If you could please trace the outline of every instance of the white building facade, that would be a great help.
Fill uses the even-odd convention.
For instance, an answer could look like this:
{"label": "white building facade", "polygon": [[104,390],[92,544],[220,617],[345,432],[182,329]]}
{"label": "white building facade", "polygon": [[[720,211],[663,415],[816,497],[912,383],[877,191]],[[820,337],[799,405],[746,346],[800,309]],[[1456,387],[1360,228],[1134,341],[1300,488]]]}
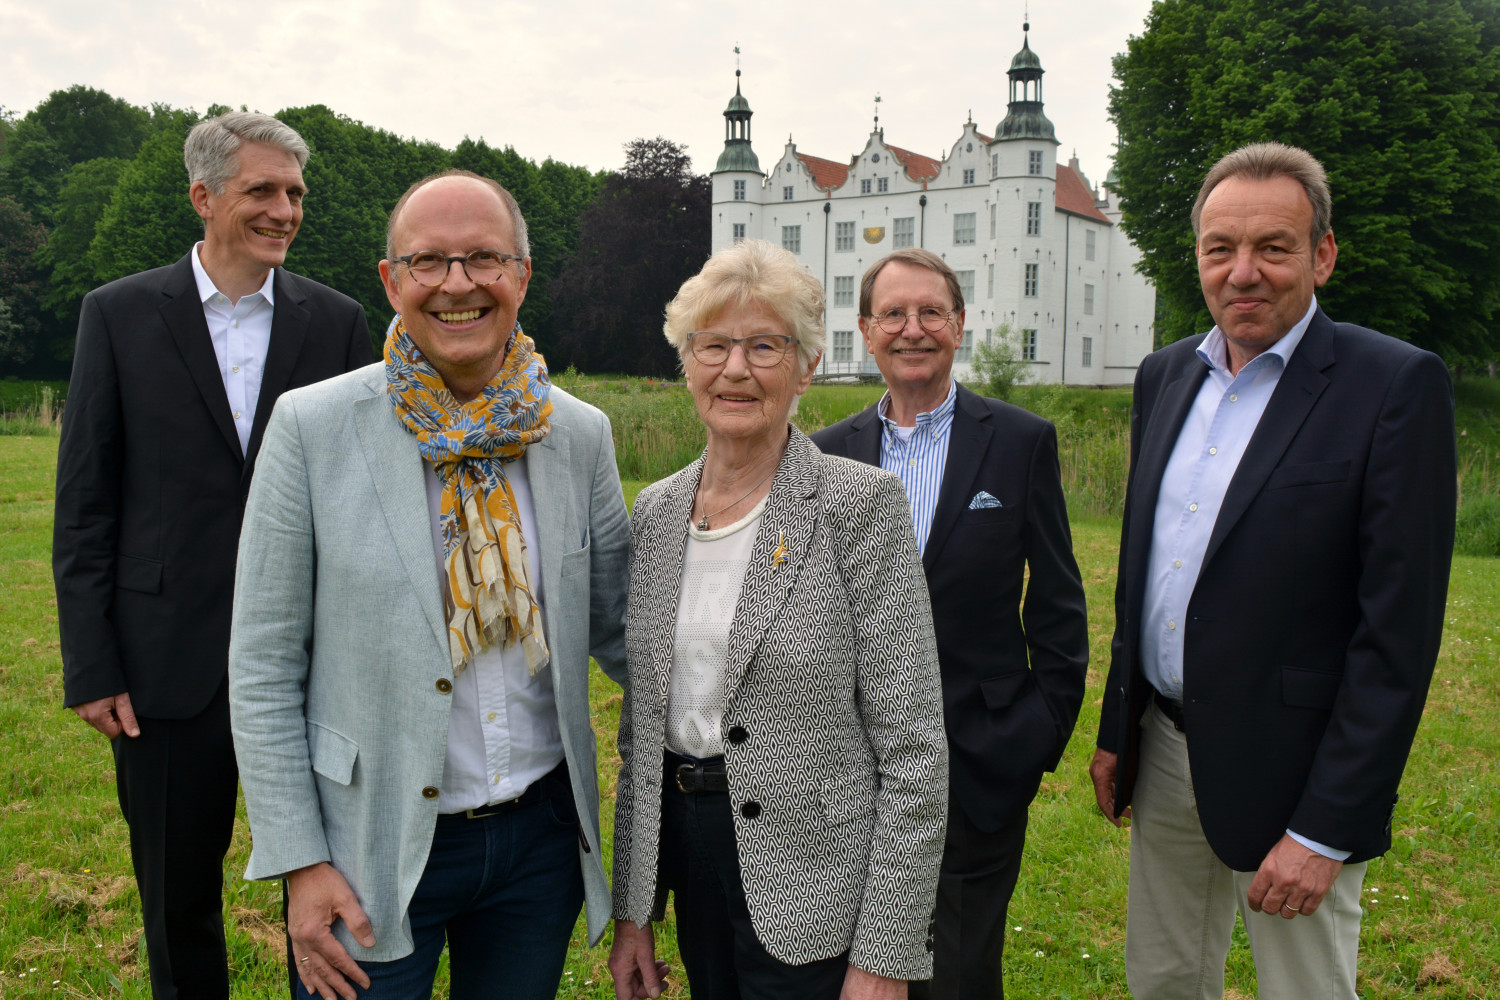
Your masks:
{"label": "white building facade", "polygon": [[726,144],[713,175],[712,250],[717,251],[744,237],[766,239],[796,253],[827,290],[829,342],[820,371],[827,374],[877,372],[857,329],[859,284],[866,267],[893,250],[922,246],[942,256],[959,276],[966,299],[965,339],[955,359],[955,376],[966,379],[974,344],[991,340],[1008,327],[1016,353],[1029,365],[1029,382],[1097,386],[1129,384],[1153,341],[1154,288],[1135,268],[1140,255],[1121,230],[1116,195],[1091,188],[1075,159],[1057,164],[1054,127],[1042,112],[1041,66],[1027,39],[1010,66],[1010,109],[990,138],[970,121],[940,161],[887,143],[878,122],[860,153],[843,163],[804,154],[789,140],[776,163],[763,173],[750,144],[751,109],[738,88],[726,111]]}

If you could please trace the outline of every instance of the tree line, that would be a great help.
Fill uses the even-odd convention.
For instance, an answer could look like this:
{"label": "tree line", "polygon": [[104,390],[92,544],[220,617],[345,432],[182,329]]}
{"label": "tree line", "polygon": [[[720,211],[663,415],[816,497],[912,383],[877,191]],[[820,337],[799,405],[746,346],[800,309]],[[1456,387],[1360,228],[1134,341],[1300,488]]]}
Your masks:
{"label": "tree line", "polygon": [[1188,214],[1204,172],[1222,155],[1249,142],[1276,140],[1306,148],[1326,166],[1333,195],[1333,227],[1339,247],[1338,265],[1318,300],[1335,319],[1366,325],[1432,350],[1458,368],[1500,360],[1500,85],[1500,0],[1313,0],[1269,4],[1256,0],[1157,0],[1142,31],[1115,60],[1109,112],[1120,134],[1115,176],[1126,230],[1144,253],[1143,270],[1157,283],[1158,337],[1165,343],[1212,327],[1198,285]]}
{"label": "tree line", "polygon": [[[605,174],[547,159],[539,164],[514,150],[467,138],[453,148],[402,138],[316,105],[279,111],[277,117],[300,133],[310,148],[304,222],[288,254],[286,267],[347,293],[363,304],[377,345],[393,315],[374,265],[383,256],[388,212],[413,179],[453,166],[494,178],[514,194],[528,222],[534,275],[519,320],[556,369],[572,364],[633,374],[670,375],[677,364],[660,333],[663,306],[680,283],[699,268],[709,249],[708,178],[693,175],[683,148],[661,137],[628,143],[624,170]],[[0,376],[66,378],[82,299],[92,289],[118,277],[177,261],[202,235],[202,222],[189,205],[182,147],[187,131],[202,118],[231,110],[216,104],[202,114],[158,104],[145,109],[85,85],[56,91],[23,117],[0,107]]]}

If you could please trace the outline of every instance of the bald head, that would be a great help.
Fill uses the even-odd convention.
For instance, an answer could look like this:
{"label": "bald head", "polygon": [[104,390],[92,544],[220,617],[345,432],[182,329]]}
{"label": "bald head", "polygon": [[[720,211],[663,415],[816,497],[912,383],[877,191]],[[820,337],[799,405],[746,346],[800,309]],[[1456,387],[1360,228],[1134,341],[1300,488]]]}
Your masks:
{"label": "bald head", "polygon": [[[385,255],[387,260],[393,260],[398,252],[398,228],[401,218],[413,196],[430,185],[439,184],[446,186],[468,182],[477,182],[491,190],[504,206],[510,217],[513,233],[513,246],[492,248],[515,253],[524,258],[530,257],[528,227],[517,202],[508,190],[494,180],[468,170],[450,169],[423,178],[412,184],[394,206],[388,221]],[[409,253],[417,249],[429,249],[409,247],[400,252]]]}

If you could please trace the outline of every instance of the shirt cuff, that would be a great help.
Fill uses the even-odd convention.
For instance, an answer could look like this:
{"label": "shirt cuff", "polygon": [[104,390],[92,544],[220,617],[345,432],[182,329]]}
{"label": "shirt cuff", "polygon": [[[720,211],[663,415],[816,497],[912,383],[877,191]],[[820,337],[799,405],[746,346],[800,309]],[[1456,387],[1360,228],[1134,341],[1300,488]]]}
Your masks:
{"label": "shirt cuff", "polygon": [[1352,855],[1352,851],[1336,849],[1309,839],[1289,829],[1286,832],[1288,836],[1303,846],[1325,857],[1342,862]]}

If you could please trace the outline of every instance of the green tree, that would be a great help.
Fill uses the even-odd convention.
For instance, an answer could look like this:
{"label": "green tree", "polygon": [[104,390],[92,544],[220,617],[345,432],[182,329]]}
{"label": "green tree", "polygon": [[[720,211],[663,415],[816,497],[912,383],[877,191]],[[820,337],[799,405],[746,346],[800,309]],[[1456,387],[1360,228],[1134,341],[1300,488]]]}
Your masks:
{"label": "green tree", "polygon": [[1017,343],[1015,331],[1009,324],[1001,324],[994,328],[989,338],[973,345],[971,366],[975,384],[970,387],[984,395],[1004,400],[1010,399],[1016,387],[1028,382],[1031,366],[1022,359]]}
{"label": "green tree", "polygon": [[624,170],[607,177],[599,194],[579,218],[578,247],[549,288],[555,305],[556,355],[548,360],[558,368],[571,364],[585,371],[670,376],[678,371],[678,358],[661,334],[664,309],[682,283],[701,268],[709,252],[711,197],[708,177],[693,175],[685,148],[662,137],[628,142]]}
{"label": "green tree", "polygon": [[3,170],[0,174],[0,193],[10,195],[43,225],[51,225],[54,203],[71,166],[99,157],[132,158],[152,129],[152,115],[145,110],[90,87],[77,85],[56,91],[16,123],[7,143]]}
{"label": "green tree", "polygon": [[1286,5],[1240,0],[1158,0],[1147,17],[1146,28],[1115,61],[1109,111],[1121,138],[1115,163],[1125,228],[1143,252],[1142,270],[1157,282],[1159,335],[1167,343],[1212,325],[1197,284],[1189,211],[1204,173],[1219,156],[1252,141],[1276,140],[1304,147],[1324,162],[1334,197],[1333,224],[1341,253],[1332,280],[1318,296],[1331,315],[1413,341],[1456,362],[1500,354],[1494,319],[1500,303],[1500,262],[1489,249],[1500,243],[1500,55],[1494,0],[1318,0]]}
{"label": "green tree", "polygon": [[43,327],[42,297],[45,290],[44,276],[34,260],[36,250],[45,242],[46,232],[16,200],[7,196],[0,196],[0,289],[7,303],[6,328],[0,342],[0,371],[11,374],[38,355]]}
{"label": "green tree", "polygon": [[177,260],[202,236],[203,225],[188,199],[188,179],[181,152],[186,134],[197,120],[195,113],[179,111],[142,145],[138,153],[121,170],[107,206],[103,210],[88,249],[97,285],[140,271],[167,265]]}
{"label": "green tree", "polygon": [[91,245],[99,222],[109,204],[120,176],[130,161],[120,158],[100,157],[75,164],[69,171],[60,189],[54,215],[55,223],[44,246],[37,252],[37,262],[50,276],[49,286],[44,298],[45,305],[70,326],[76,326],[78,309],[83,297],[99,283],[97,262],[91,252]]}

